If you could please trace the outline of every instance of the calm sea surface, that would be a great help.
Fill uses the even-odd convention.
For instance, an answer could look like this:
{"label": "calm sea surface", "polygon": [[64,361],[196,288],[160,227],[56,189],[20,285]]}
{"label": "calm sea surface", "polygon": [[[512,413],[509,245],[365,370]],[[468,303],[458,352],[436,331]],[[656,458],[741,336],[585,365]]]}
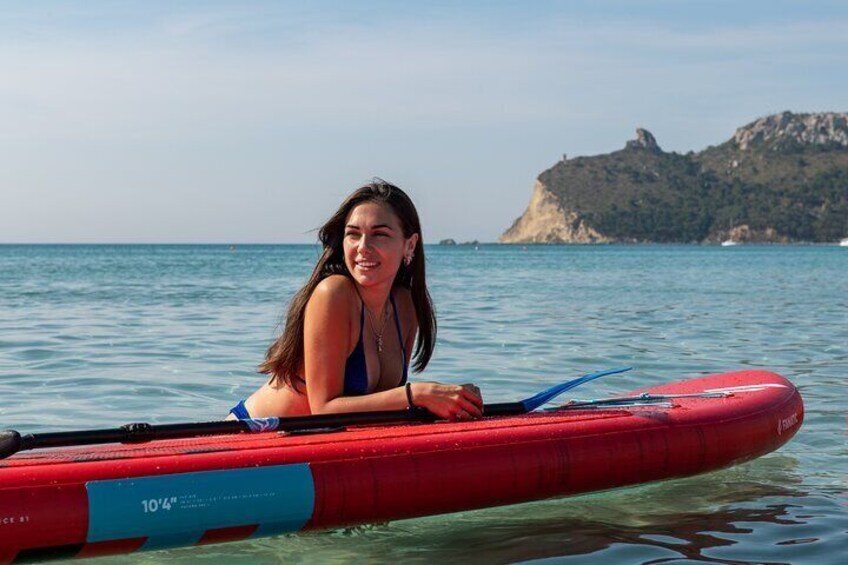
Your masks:
{"label": "calm sea surface", "polygon": [[[522,399],[554,383],[601,368],[631,364],[636,370],[587,385],[575,395],[588,398],[685,377],[746,367],[769,368],[789,377],[801,390],[807,409],[804,427],[785,448],[750,463],[704,476],[590,495],[336,531],[95,560],[100,564],[163,563],[432,562],[661,563],[845,563],[848,545],[848,249],[822,246],[622,246],[576,247],[459,246],[427,248],[428,275],[440,322],[436,355],[422,379],[479,383],[488,402]],[[263,382],[253,369],[278,331],[284,306],[309,273],[318,253],[314,246],[150,246],[24,246],[0,245],[0,427],[36,432],[112,426],[139,420],[160,423],[216,419]]]}

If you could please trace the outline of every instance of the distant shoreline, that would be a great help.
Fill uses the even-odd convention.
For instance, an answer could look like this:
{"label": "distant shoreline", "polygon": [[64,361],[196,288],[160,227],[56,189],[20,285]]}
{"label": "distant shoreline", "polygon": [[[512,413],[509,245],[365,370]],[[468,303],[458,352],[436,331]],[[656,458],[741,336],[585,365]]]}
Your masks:
{"label": "distant shoreline", "polygon": [[[0,242],[0,247],[109,247],[222,247],[227,248],[234,246],[236,250],[241,247],[277,247],[281,246],[318,247],[319,243],[288,243],[284,242],[274,243],[201,243],[197,242],[183,243],[178,242],[156,243],[143,242],[135,243],[119,243],[101,242],[91,243],[69,242]],[[504,243],[492,242],[460,243],[454,244],[425,243],[426,247],[450,248],[495,247],[531,247],[535,248],[552,247],[583,247],[587,248],[598,247],[640,247],[663,246],[696,247],[722,247],[721,243],[681,242],[615,242],[593,243],[568,243],[564,242],[548,243]],[[800,242],[761,242],[739,243],[732,247],[840,247],[840,242]]]}

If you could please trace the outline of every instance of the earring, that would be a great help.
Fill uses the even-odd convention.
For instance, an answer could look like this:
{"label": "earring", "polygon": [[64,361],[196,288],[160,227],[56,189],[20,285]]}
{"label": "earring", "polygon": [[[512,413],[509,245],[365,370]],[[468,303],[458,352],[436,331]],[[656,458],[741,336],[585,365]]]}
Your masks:
{"label": "earring", "polygon": [[408,268],[410,266],[413,259],[414,255],[415,254],[411,253],[405,257],[405,263]]}

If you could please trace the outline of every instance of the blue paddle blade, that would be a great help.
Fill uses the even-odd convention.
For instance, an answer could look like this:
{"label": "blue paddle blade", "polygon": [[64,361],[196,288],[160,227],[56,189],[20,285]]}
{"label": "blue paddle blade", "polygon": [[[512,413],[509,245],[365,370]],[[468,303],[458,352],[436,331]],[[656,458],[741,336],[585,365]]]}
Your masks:
{"label": "blue paddle blade", "polygon": [[530,398],[526,399],[521,402],[527,412],[531,412],[554,398],[567,391],[592,380],[605,376],[622,373],[631,370],[633,367],[619,367],[600,371],[588,374],[583,376],[547,389]]}

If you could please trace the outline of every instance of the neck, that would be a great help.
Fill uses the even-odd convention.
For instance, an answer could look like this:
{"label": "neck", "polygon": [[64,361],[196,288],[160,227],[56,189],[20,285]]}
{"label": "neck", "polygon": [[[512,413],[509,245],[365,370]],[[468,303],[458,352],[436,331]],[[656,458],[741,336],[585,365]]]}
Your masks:
{"label": "neck", "polygon": [[384,285],[380,285],[365,287],[356,284],[359,294],[368,310],[374,315],[379,315],[384,311],[391,292],[392,286],[391,282]]}

